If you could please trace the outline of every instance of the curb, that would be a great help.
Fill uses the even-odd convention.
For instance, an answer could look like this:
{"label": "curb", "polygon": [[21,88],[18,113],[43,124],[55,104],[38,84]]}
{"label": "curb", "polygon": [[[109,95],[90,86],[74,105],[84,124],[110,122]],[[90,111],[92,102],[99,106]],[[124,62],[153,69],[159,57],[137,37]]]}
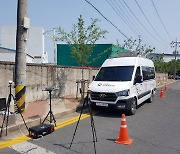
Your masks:
{"label": "curb", "polygon": [[[169,82],[165,83],[168,85],[176,82],[176,80]],[[158,86],[156,87],[158,88],[164,87],[164,84],[162,84]]]}

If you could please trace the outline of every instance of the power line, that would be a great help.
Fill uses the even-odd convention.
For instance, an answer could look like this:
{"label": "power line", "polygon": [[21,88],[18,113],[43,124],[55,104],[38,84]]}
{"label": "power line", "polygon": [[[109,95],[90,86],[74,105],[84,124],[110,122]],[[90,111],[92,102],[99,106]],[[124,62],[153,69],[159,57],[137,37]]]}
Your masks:
{"label": "power line", "polygon": [[134,16],[139,23],[151,37],[157,41],[160,42],[160,41],[153,36],[141,22],[136,16],[130,8],[127,3],[123,0],[124,3],[133,16]]}
{"label": "power line", "polygon": [[[128,18],[130,22],[131,22],[133,26],[135,26],[137,30],[140,34],[142,37],[144,35],[145,36],[144,38],[148,43],[149,41],[148,39],[147,41],[147,37],[146,34],[142,31],[141,26],[140,28],[137,22],[130,14],[129,9],[128,11],[125,5],[124,7],[124,5],[121,1],[121,0],[118,1],[120,4],[117,3],[116,0],[114,0],[116,3],[117,5],[124,14],[126,17],[127,18]],[[123,11],[124,8],[125,11]],[[123,10],[122,8],[123,6]],[[121,7],[120,5],[121,4]]]}
{"label": "power line", "polygon": [[[119,12],[118,8],[115,6],[115,4],[110,0],[112,2],[110,3],[108,0],[106,0],[113,10],[113,9],[120,18],[124,21],[126,24],[131,29],[131,31],[135,33],[135,35],[138,35],[138,33],[133,28],[130,23],[128,22],[128,20],[125,18],[124,15],[122,15],[122,13]],[[112,3],[112,4],[111,4]],[[117,11],[118,10],[118,11]]]}
{"label": "power line", "polygon": [[121,30],[108,19],[97,9],[94,5],[87,0],[84,1],[86,2],[94,8],[105,20],[109,22],[112,26],[118,30],[118,32],[119,32],[125,37],[128,39],[129,39]]}
{"label": "power line", "polygon": [[[135,20],[134,20],[134,18],[132,18],[129,14],[128,10],[123,6],[123,3],[119,0],[119,2],[120,4],[118,4],[118,2],[116,0],[113,1],[115,2],[119,9],[121,10],[119,12],[122,11],[123,14],[124,14],[124,15],[130,22],[133,26],[135,26],[136,29],[137,29],[138,33],[140,28],[139,27]],[[123,9],[125,9],[123,10]],[[121,4],[121,5],[120,5]],[[122,7],[121,7],[122,6]],[[125,10],[125,11],[124,10]],[[131,18],[131,19],[130,19]],[[135,23],[135,24],[134,24]]]}
{"label": "power line", "polygon": [[[127,15],[116,1],[117,0],[114,0],[114,2],[111,0],[107,1],[109,0],[106,0],[108,3],[116,13],[126,24],[135,34],[136,36],[140,36],[138,35],[141,34],[141,33],[134,23],[133,23]],[[134,45],[134,43],[130,38],[129,41],[131,41]],[[144,39],[146,39],[145,37]]]}
{"label": "power line", "polygon": [[135,0],[135,1],[139,8],[141,12],[144,16],[147,21],[156,34],[162,41],[163,42],[165,42],[157,32],[150,22],[148,18],[146,16],[142,9],[137,1],[138,0]]}
{"label": "power line", "polygon": [[166,28],[160,16],[154,3],[153,0],[151,0],[151,1],[156,12],[160,21],[164,28],[167,34],[172,41],[172,38]]}
{"label": "power line", "polygon": [[[101,16],[115,28],[117,29],[120,34],[121,32],[121,36],[122,35],[127,39],[132,41],[129,37],[124,34],[120,29],[107,18],[95,7],[92,3],[87,0],[84,1],[87,3],[95,9]],[[153,36],[150,32],[149,33],[156,41],[160,42],[159,40],[154,37]],[[146,30],[147,32],[147,29],[143,26]],[[123,0],[123,1],[124,1],[125,0]],[[136,18],[137,18],[137,17],[136,16]],[[138,21],[139,21],[139,20],[138,19]],[[161,43],[162,43],[163,42],[161,42]]]}
{"label": "power line", "polygon": [[[109,4],[112,8],[119,16],[127,25],[135,34],[137,36],[144,34],[143,35],[145,34],[141,32],[139,26],[138,28],[136,22],[133,23],[131,19],[129,17],[131,16],[128,16],[122,8],[116,1],[117,0],[113,0],[115,2],[112,2],[112,0],[109,0],[111,2],[108,2],[108,0],[105,0],[109,3]],[[145,36],[144,39],[148,42]]]}

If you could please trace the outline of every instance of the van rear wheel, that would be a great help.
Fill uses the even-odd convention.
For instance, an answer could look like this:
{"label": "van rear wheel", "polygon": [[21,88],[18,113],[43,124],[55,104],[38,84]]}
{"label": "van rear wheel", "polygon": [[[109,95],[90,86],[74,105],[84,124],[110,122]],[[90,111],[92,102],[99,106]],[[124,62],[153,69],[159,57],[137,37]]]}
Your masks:
{"label": "van rear wheel", "polygon": [[131,107],[129,111],[129,114],[134,115],[136,113],[137,107],[137,102],[135,98],[133,98],[131,105]]}

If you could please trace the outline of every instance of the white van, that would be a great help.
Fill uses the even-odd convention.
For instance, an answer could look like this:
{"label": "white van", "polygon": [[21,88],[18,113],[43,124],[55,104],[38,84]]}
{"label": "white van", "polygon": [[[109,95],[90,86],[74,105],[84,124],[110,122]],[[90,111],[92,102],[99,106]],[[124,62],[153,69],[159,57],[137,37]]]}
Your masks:
{"label": "white van", "polygon": [[93,106],[113,107],[119,109],[128,110],[129,113],[133,115],[136,111],[138,105],[147,100],[151,103],[156,90],[155,70],[153,62],[149,59],[144,58],[140,57],[123,57],[121,58],[114,58],[108,59],[104,62],[96,76],[92,82],[89,87],[90,93],[89,97],[92,105]]}

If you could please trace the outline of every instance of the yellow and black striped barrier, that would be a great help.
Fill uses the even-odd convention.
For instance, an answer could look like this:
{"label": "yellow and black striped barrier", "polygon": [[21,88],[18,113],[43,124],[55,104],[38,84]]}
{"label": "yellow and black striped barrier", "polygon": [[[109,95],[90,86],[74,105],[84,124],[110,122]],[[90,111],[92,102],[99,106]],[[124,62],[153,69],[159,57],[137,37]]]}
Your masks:
{"label": "yellow and black striped barrier", "polygon": [[15,106],[15,110],[19,112],[20,113],[22,113],[25,109],[25,96],[26,86],[21,85],[17,85],[15,88],[15,93],[16,105],[18,106]]}

